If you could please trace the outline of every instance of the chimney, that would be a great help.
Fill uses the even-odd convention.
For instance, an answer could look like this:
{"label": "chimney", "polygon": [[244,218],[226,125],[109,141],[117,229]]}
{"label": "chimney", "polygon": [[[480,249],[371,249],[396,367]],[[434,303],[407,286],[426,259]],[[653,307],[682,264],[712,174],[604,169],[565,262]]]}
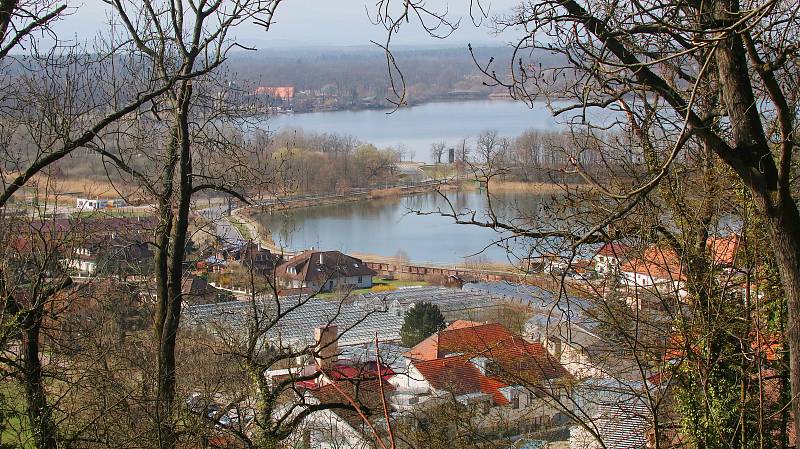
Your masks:
{"label": "chimney", "polygon": [[320,370],[324,370],[335,364],[338,359],[338,329],[336,325],[327,325],[329,326],[315,328],[314,332],[316,345],[314,349],[315,355],[315,361]]}
{"label": "chimney", "polygon": [[561,339],[555,336],[547,336],[546,348],[551,356],[556,359],[558,359],[561,357],[562,349],[562,344]]}
{"label": "chimney", "polygon": [[321,251],[319,254],[319,264],[322,265],[324,264],[323,259],[323,254]]}
{"label": "chimney", "polygon": [[480,356],[470,359],[470,361],[480,371],[482,375],[487,375],[487,371],[489,363],[489,359],[485,357]]}

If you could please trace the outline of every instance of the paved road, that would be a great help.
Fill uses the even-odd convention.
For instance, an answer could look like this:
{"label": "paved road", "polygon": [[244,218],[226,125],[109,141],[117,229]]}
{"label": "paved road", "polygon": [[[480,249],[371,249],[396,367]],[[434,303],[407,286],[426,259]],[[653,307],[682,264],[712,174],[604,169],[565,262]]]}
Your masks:
{"label": "paved road", "polygon": [[238,229],[230,223],[229,218],[225,215],[228,209],[227,205],[221,205],[219,206],[215,206],[198,211],[199,214],[213,223],[216,236],[223,242],[226,244],[234,244],[244,242],[244,238]]}

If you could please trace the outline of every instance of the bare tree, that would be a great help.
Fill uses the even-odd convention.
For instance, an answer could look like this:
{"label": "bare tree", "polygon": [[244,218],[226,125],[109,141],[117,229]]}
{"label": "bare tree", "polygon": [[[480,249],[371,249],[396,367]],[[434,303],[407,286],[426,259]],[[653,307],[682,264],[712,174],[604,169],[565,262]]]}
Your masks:
{"label": "bare tree", "polygon": [[[761,217],[762,234],[771,247],[771,256],[760,260],[767,266],[774,263],[786,301],[785,333],[791,382],[791,399],[800,393],[800,332],[795,324],[800,308],[800,222],[793,176],[796,147],[798,15],[795,5],[778,1],[763,3],[721,1],[708,3],[658,2],[622,4],[602,1],[556,0],[519,5],[512,14],[497,19],[496,26],[509,32],[522,31],[507,71],[501,75],[489,65],[478,64],[495,85],[507,87],[514,97],[533,103],[537,98],[574,100],[567,106],[554,106],[553,113],[570,120],[578,152],[566,155],[562,170],[579,175],[597,191],[568,201],[588,214],[583,226],[555,233],[530,225],[519,226],[492,213],[486,221],[471,219],[454,211],[450,214],[459,222],[499,229],[534,238],[562,236],[569,262],[582,244],[634,236],[644,242],[671,247],[684,265],[690,303],[684,312],[696,317],[709,315],[722,320],[701,321],[702,330],[733,333],[739,337],[720,337],[718,345],[684,346],[681,351],[690,361],[697,353],[711,354],[712,360],[735,354],[719,371],[700,369],[700,380],[683,377],[681,387],[707,400],[710,393],[694,389],[700,385],[738,385],[744,399],[718,398],[710,403],[693,402],[681,427],[700,447],[726,444],[745,447],[752,435],[765,436],[754,422],[746,395],[751,376],[762,379],[761,366],[746,364],[750,351],[736,342],[751,340],[749,330],[771,306],[781,309],[781,295],[770,306],[760,303],[756,309],[748,292],[739,302],[726,294],[726,282],[721,282],[709,256],[712,233],[723,228],[719,213],[721,189],[742,186],[742,201],[725,210],[743,219],[755,210]],[[582,164],[584,150],[596,151],[588,158],[608,167],[616,176],[602,179],[592,175]],[[533,62],[542,51],[562,55],[563,65],[547,68]],[[745,310],[744,330],[729,321]],[[425,9],[413,1],[399,2],[412,12]],[[696,338],[697,330],[681,329],[686,342]],[[793,398],[789,405],[795,416],[800,416],[800,402]],[[689,418],[698,410],[704,417],[696,422]],[[662,205],[668,209],[666,221],[660,215]],[[800,420],[794,419],[795,433],[800,432]]]}
{"label": "bare tree", "polygon": [[444,155],[446,148],[446,143],[442,141],[431,144],[431,155],[432,161],[438,164],[442,164],[442,158]]}

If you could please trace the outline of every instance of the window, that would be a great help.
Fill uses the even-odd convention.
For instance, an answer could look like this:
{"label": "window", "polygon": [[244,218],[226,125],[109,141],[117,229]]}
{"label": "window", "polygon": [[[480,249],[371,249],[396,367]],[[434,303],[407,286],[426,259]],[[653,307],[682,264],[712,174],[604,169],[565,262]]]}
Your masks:
{"label": "window", "polygon": [[361,284],[362,282],[362,276],[359,276],[358,279],[358,283]]}
{"label": "window", "polygon": [[512,397],[511,404],[511,408],[514,409],[519,409],[520,407],[520,400],[519,395],[515,395]]}

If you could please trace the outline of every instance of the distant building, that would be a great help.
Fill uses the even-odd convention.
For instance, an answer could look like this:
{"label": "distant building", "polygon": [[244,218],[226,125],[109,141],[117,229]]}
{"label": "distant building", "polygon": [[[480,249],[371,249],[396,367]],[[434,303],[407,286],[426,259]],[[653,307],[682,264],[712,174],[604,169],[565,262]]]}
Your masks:
{"label": "distant building", "polygon": [[415,392],[415,403],[422,403],[428,400],[448,398],[481,411],[475,418],[477,427],[494,422],[504,422],[521,433],[565,425],[568,420],[554,400],[568,393],[566,386],[572,382],[572,377],[556,358],[551,357],[541,343],[529,341],[496,323],[486,324],[464,321],[456,321],[443,330],[429,337],[405,353],[411,361],[404,376],[396,376],[389,380],[397,392]]}
{"label": "distant building", "polygon": [[89,240],[74,247],[71,255],[63,260],[63,264],[78,275],[85,276],[93,276],[98,274],[98,270],[105,270],[107,274],[146,275],[146,262],[152,259],[153,255],[146,242],[133,242],[125,238],[116,237],[112,238],[101,238],[94,240]]}
{"label": "distant building", "polygon": [[654,245],[645,250],[641,257],[631,259],[620,265],[619,270],[622,276],[623,283],[630,289],[640,289],[655,294],[676,294],[683,299],[687,294],[685,287],[685,267],[677,253],[669,248],[664,248]]}
{"label": "distant building", "polygon": [[729,272],[735,269],[740,256],[740,251],[743,246],[743,242],[740,236],[734,233],[727,236],[715,236],[707,238],[706,246],[710,252],[715,267],[720,268]]}
{"label": "distant building", "polygon": [[[530,343],[499,325],[459,321],[443,330],[403,355],[394,354],[389,345],[381,346],[380,362],[369,355],[375,353],[375,347],[366,346],[362,357],[348,357],[347,361],[331,357],[332,368],[326,369],[319,362],[314,366],[322,371],[322,376],[312,384],[305,382],[297,386],[305,388],[306,404],[326,404],[332,408],[312,412],[290,439],[312,449],[346,448],[361,449],[373,447],[374,438],[364,419],[381,434],[385,434],[386,426],[384,411],[401,421],[407,417],[423,416],[439,407],[454,405],[474,412],[467,417],[469,429],[481,429],[489,440],[497,429],[497,424],[502,422],[504,436],[522,435],[534,431],[566,426],[567,420],[551,402],[560,389],[557,385],[569,386],[571,377],[538,343]],[[360,415],[352,410],[332,407],[352,400],[358,403],[364,413]],[[275,373],[309,377],[311,369],[304,368],[291,373]],[[325,341],[318,332],[317,345]],[[414,420],[405,420],[413,425]]]}
{"label": "distant building", "polygon": [[284,100],[289,100],[293,98],[295,94],[295,90],[294,86],[260,86],[255,89],[255,95],[261,95],[268,96],[274,98],[278,98]]}
{"label": "distant building", "polygon": [[602,276],[610,276],[618,274],[621,261],[625,259],[630,249],[628,246],[620,243],[607,243],[600,248],[593,258],[595,265],[595,271]]}
{"label": "distant building", "polygon": [[338,251],[320,251],[308,250],[290,259],[276,268],[276,276],[283,287],[291,288],[305,288],[317,291],[329,292],[339,288],[350,288],[359,289],[372,287],[372,277],[376,275],[375,271],[371,269],[360,259],[346,255]]}
{"label": "distant building", "polygon": [[82,210],[99,210],[109,208],[117,208],[127,206],[126,200],[120,199],[100,199],[78,198],[76,201],[76,208]]}

